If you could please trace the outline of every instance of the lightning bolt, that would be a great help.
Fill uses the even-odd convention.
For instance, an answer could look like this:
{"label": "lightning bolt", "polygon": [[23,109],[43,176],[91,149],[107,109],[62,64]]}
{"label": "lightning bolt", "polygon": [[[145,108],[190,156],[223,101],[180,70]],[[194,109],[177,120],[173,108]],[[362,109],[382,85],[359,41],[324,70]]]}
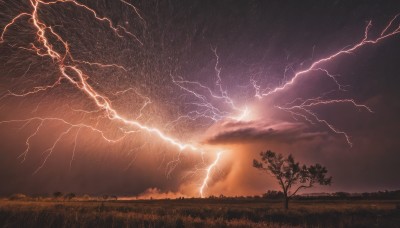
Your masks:
{"label": "lightning bolt", "polygon": [[[374,39],[368,39],[368,33],[372,25],[372,21],[369,21],[365,29],[363,38],[360,42],[353,45],[351,47],[345,48],[324,58],[322,58],[312,63],[307,69],[297,72],[292,78],[292,79],[285,83],[283,85],[264,93],[257,95],[260,97],[266,97],[278,92],[282,91],[286,89],[293,84],[300,78],[315,70],[322,70],[324,69],[317,67],[322,64],[333,60],[341,56],[346,54],[350,54],[359,49],[369,44],[373,45],[383,40],[393,36],[400,33],[400,25],[392,31],[388,33],[388,31],[392,25],[393,21],[397,18],[397,14],[388,24],[383,30],[378,38]],[[337,84],[337,82],[332,75],[328,73],[324,70],[330,78],[334,79]]]}
{"label": "lightning bolt", "polygon": [[[255,97],[261,100],[265,97],[268,97],[276,93],[283,92],[293,85],[301,78],[312,72],[317,71],[323,72],[327,76],[334,82],[339,90],[344,91],[344,86],[340,84],[334,75],[330,73],[325,69],[323,69],[320,65],[330,62],[343,55],[350,54],[367,45],[373,45],[378,43],[399,33],[400,33],[400,24],[394,27],[393,24],[400,14],[396,14],[383,29],[378,37],[374,39],[367,37],[372,26],[372,21],[369,21],[366,26],[364,32],[364,36],[361,41],[323,58],[316,60],[306,69],[296,72],[293,77],[282,85],[270,90],[261,88],[253,78],[250,82],[255,91]],[[352,144],[349,134],[344,131],[340,130],[331,123],[320,117],[314,112],[309,109],[316,106],[335,104],[345,103],[353,105],[356,108],[362,108],[371,113],[373,112],[370,107],[356,103],[353,99],[346,99],[324,100],[320,98],[309,99],[298,105],[289,106],[291,105],[282,106],[276,105],[278,109],[291,113],[293,115],[300,117],[313,124],[318,122],[328,127],[334,133],[343,135],[351,148]],[[296,100],[290,103],[294,103],[299,99],[294,99]]]}
{"label": "lightning bolt", "polygon": [[[215,85],[217,88],[217,93],[211,88],[199,82],[195,81],[184,80],[183,78],[177,79],[172,75],[171,76],[172,82],[181,89],[191,95],[199,101],[188,103],[188,105],[192,105],[198,108],[196,111],[189,112],[188,114],[179,116],[177,119],[169,123],[170,124],[178,121],[184,119],[196,120],[200,118],[209,119],[213,122],[217,122],[224,119],[231,119],[239,121],[241,120],[250,113],[249,107],[239,108],[228,94],[227,90],[223,88],[221,75],[222,69],[220,65],[220,58],[217,52],[217,48],[212,47],[211,50],[215,57],[216,61],[214,67],[216,80]],[[215,102],[221,102],[229,107],[230,111],[223,110],[213,103]],[[202,93],[196,91],[202,91]]]}
{"label": "lightning bolt", "polygon": [[[276,106],[277,108],[288,112],[294,115],[299,116],[303,118],[312,124],[315,124],[315,120],[316,121],[323,124],[336,134],[340,134],[344,136],[348,144],[352,147],[352,143],[350,137],[347,133],[338,129],[326,120],[321,118],[314,112],[309,109],[313,107],[334,104],[346,104],[346,103],[358,108],[363,109],[371,113],[374,113],[368,106],[356,103],[353,99],[331,100],[321,100],[321,98],[315,98],[313,99],[308,99],[298,105],[292,105],[285,107],[280,106]],[[314,121],[311,120],[314,119]],[[295,102],[290,102],[293,103]]]}
{"label": "lightning bolt", "polygon": [[[1,97],[2,99],[8,96],[12,96],[23,97],[47,90],[59,85],[62,79],[66,79],[68,81],[92,100],[97,107],[105,112],[107,118],[113,121],[117,121],[129,126],[142,130],[157,136],[164,141],[176,147],[181,151],[185,150],[200,151],[202,150],[193,144],[187,143],[183,143],[167,135],[157,128],[146,126],[135,120],[125,118],[114,109],[109,98],[101,94],[88,83],[89,76],[85,74],[77,65],[72,65],[68,64],[68,60],[71,62],[76,62],[103,67],[117,67],[126,71],[125,67],[114,64],[104,64],[78,60],[74,59],[70,52],[68,44],[52,27],[47,25],[39,19],[38,11],[41,5],[47,5],[59,3],[71,3],[90,12],[97,20],[106,22],[111,30],[113,30],[118,37],[122,37],[121,30],[126,34],[132,37],[143,46],[143,43],[132,33],[122,26],[115,26],[109,18],[98,16],[95,10],[74,0],[59,0],[46,2],[39,0],[29,0],[33,9],[31,13],[22,13],[13,18],[4,28],[1,34],[1,44],[5,41],[4,37],[8,28],[14,24],[19,18],[28,17],[36,30],[37,41],[43,46],[39,47],[32,43],[30,48],[24,48],[34,52],[39,56],[43,57],[45,56],[50,57],[57,66],[61,75],[59,79],[53,84],[48,86],[35,87],[32,91],[20,94],[14,93],[10,91]],[[31,119],[20,120],[2,121],[1,123],[23,122],[28,123],[34,120],[40,121],[40,123],[34,132],[30,135],[26,141],[27,149],[21,154],[24,160],[30,148],[30,141],[39,131],[42,127],[45,121],[60,121],[69,126],[64,132],[62,132],[51,147],[44,151],[46,155],[41,165],[33,173],[37,173],[45,164],[62,138],[69,134],[74,128],[78,129],[75,137],[75,141],[71,163],[74,156],[76,145],[76,138],[79,132],[82,127],[88,128],[101,134],[102,138],[109,142],[116,142],[122,140],[125,136],[115,140],[107,138],[101,130],[89,125],[83,124],[74,124],[60,118],[48,118],[36,117]],[[55,37],[64,47],[63,53],[55,49],[49,40],[49,36]],[[136,119],[140,118],[143,110],[151,101],[148,98],[140,110],[140,114]],[[134,8],[140,19],[144,20],[138,12],[137,8],[128,2],[122,1],[124,3]],[[209,167],[207,174],[203,183],[207,182],[210,169]],[[120,94],[127,91],[120,91],[115,94]],[[216,166],[213,163],[210,167]],[[201,192],[203,193],[203,187]]]}
{"label": "lightning bolt", "polygon": [[208,186],[207,185],[209,181],[211,173],[215,167],[218,163],[223,152],[218,152],[216,158],[212,164],[206,169],[206,177],[204,179],[199,191],[201,197],[204,197],[204,188]]}
{"label": "lightning bolt", "polygon": [[[38,14],[38,9],[40,4],[48,5],[49,4],[54,4],[60,2],[70,2],[91,12],[92,12],[96,19],[108,22],[109,26],[120,36],[117,28],[113,26],[111,20],[105,17],[99,17],[94,10],[84,5],[72,0],[60,0],[52,2],[45,2],[38,0],[30,0],[33,10],[32,14],[27,13],[18,15],[18,18],[14,18],[5,28],[6,30],[17,19],[23,15],[30,15],[34,26],[37,30],[37,34],[38,39],[42,44],[47,54],[46,55],[52,58],[58,65],[60,71],[63,78],[68,80],[72,84],[78,89],[84,93],[101,109],[105,111],[110,119],[122,122],[127,125],[130,125],[154,134],[166,141],[179,148],[181,150],[190,149],[195,151],[199,149],[193,145],[182,143],[166,135],[161,131],[159,129],[146,126],[136,121],[127,119],[123,117],[113,108],[109,99],[96,91],[87,81],[89,77],[82,72],[77,66],[65,64],[66,55],[71,56],[67,43],[49,26],[40,21]],[[65,53],[64,55],[55,50],[48,40],[46,30],[49,30],[51,34],[56,36],[58,40],[65,46]],[[52,85],[48,87],[41,87],[35,88],[33,92],[29,92],[24,94],[19,94],[16,96],[24,96],[53,87]],[[67,71],[69,70],[76,74],[79,79],[74,79],[74,76]],[[62,78],[61,78],[56,82],[58,83]],[[6,33],[5,29],[2,34]]]}

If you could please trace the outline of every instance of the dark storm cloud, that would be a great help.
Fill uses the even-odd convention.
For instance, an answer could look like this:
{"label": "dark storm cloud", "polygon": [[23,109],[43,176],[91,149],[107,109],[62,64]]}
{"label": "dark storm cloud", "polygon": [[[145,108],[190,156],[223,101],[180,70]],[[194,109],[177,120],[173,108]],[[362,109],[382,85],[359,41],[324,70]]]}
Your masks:
{"label": "dark storm cloud", "polygon": [[300,140],[311,140],[326,135],[326,133],[318,132],[309,132],[305,124],[299,123],[282,122],[275,124],[258,122],[246,122],[237,121],[233,122],[227,122],[218,127],[218,131],[208,138],[204,140],[205,143],[214,144],[232,144],[253,143],[259,141],[269,142],[292,143],[297,142]]}

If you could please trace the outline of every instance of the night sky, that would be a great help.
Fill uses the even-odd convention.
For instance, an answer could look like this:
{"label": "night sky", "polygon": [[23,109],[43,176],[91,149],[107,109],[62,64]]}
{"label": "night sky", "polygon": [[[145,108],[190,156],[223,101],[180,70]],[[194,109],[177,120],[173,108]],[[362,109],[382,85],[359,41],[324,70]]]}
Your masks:
{"label": "night sky", "polygon": [[[299,161],[307,164],[322,163],[333,177],[332,186],[313,188],[314,192],[357,192],[399,189],[400,157],[399,122],[400,104],[399,76],[400,38],[400,4],[395,1],[127,1],[107,0],[49,2],[0,0],[0,27],[3,32],[0,44],[0,195],[7,196],[13,193],[44,194],[56,191],[95,194],[136,195],[199,196],[199,190],[204,184],[204,195],[252,195],[279,188],[273,178],[252,167],[252,160],[258,157],[260,151],[271,150],[285,154],[291,153]],[[362,40],[371,42],[312,66],[316,62],[359,44]],[[37,20],[44,29],[43,38],[35,25]],[[6,26],[23,11],[29,14],[20,16],[11,26]],[[33,14],[36,2],[38,11]],[[205,179],[208,168],[210,177]]]}

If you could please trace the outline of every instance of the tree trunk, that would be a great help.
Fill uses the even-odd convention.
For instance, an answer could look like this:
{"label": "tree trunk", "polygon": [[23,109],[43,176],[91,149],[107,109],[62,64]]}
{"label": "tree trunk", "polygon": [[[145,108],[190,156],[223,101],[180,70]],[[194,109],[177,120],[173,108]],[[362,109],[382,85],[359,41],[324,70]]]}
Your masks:
{"label": "tree trunk", "polygon": [[285,197],[284,202],[284,206],[285,210],[288,210],[289,201],[289,197]]}

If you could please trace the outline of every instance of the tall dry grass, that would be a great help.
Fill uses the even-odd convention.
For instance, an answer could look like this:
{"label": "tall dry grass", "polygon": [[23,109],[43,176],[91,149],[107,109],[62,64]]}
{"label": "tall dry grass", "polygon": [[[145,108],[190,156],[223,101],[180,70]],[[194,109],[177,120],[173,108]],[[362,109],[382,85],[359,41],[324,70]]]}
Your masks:
{"label": "tall dry grass", "polygon": [[306,202],[298,201],[292,202],[291,207],[288,211],[283,210],[281,202],[277,201],[257,200],[235,200],[207,199],[203,200],[197,199],[187,199],[183,200],[175,200],[131,201],[127,202],[113,201],[104,202],[98,201],[50,201],[0,200],[0,227],[400,227],[400,209],[396,208],[399,202],[393,201],[322,201]]}

